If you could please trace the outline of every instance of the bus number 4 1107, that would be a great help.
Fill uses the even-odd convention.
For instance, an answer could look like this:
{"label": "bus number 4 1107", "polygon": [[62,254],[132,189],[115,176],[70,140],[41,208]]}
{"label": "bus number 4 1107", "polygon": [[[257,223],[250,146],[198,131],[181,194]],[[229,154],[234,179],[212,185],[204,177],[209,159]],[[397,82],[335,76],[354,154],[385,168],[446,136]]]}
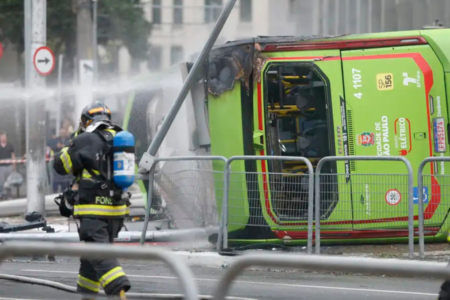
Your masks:
{"label": "bus number 4 1107", "polygon": [[[361,71],[356,69],[352,68],[352,73],[353,85],[354,89],[357,89],[362,87],[361,81],[362,83]],[[361,92],[359,93],[355,93],[354,96],[359,99],[363,98],[362,97],[362,93]]]}

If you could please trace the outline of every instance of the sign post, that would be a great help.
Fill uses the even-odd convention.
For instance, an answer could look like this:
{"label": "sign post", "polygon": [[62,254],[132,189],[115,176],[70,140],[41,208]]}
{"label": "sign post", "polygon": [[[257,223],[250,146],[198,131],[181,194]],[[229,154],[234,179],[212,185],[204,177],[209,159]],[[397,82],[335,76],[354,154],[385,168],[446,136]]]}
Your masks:
{"label": "sign post", "polygon": [[45,159],[46,151],[46,99],[50,96],[45,89],[46,85],[46,81],[44,76],[50,74],[54,66],[54,56],[49,54],[52,52],[45,46],[46,42],[46,22],[47,0],[25,0],[24,5],[25,15],[24,19],[25,35],[25,66],[26,106],[26,166],[27,188],[27,203],[25,220],[31,222],[45,219],[45,191],[47,186],[46,165]]}

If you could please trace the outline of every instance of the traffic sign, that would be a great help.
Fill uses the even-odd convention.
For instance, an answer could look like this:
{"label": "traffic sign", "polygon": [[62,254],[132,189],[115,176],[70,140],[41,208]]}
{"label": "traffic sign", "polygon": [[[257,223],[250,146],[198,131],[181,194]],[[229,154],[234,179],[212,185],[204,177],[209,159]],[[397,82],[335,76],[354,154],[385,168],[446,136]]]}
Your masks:
{"label": "traffic sign", "polygon": [[0,59],[2,57],[3,53],[3,47],[1,43],[0,44]]}
{"label": "traffic sign", "polygon": [[33,61],[36,70],[40,75],[45,76],[50,75],[53,70],[55,66],[55,58],[53,53],[50,48],[44,46],[37,49],[34,54]]}

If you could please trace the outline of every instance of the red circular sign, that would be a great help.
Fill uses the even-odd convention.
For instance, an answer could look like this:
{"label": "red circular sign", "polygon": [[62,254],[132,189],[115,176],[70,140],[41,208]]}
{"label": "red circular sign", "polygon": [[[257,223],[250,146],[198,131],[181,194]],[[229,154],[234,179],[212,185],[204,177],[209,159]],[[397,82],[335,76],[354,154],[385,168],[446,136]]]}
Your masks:
{"label": "red circular sign", "polygon": [[3,53],[3,47],[1,43],[0,44],[0,59],[2,57]]}
{"label": "red circular sign", "polygon": [[33,58],[33,63],[35,67],[36,70],[40,75],[45,76],[49,75],[54,70],[55,64],[55,57],[53,53],[49,47],[44,46],[39,48],[35,51]]}
{"label": "red circular sign", "polygon": [[385,196],[385,200],[389,205],[394,206],[399,204],[401,200],[401,193],[396,189],[392,189],[388,190]]}

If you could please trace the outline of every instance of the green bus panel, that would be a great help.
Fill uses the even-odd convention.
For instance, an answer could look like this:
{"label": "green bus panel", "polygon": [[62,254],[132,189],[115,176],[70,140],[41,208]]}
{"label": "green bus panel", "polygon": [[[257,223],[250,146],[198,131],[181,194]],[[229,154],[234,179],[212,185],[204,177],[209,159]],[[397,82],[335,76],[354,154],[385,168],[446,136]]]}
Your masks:
{"label": "green bus panel", "polygon": [[[235,85],[235,88],[231,91],[224,93],[218,97],[209,96],[208,102],[209,118],[209,127],[211,139],[211,155],[225,156],[227,158],[244,154],[241,102],[241,91],[240,85]],[[245,165],[243,161],[236,161],[231,164],[232,172],[230,179],[229,195],[228,228],[229,232],[245,228],[249,218],[249,212],[246,182],[244,174],[245,170]],[[215,178],[215,190],[218,194],[223,191],[223,178]],[[213,170],[219,172],[223,172],[224,168],[224,163],[220,161],[213,161]],[[222,197],[217,194],[218,204],[218,213],[221,214],[222,202]]]}
{"label": "green bus panel", "polygon": [[[403,156],[409,160],[415,172],[423,159],[435,155],[448,156],[448,150],[435,154],[434,118],[441,118],[446,126],[448,120],[445,93],[445,85],[443,68],[431,47],[427,45],[418,46],[346,51],[342,52],[343,71],[346,95],[347,110],[351,112],[353,137],[355,148],[354,155],[365,155],[385,157],[394,156]],[[407,197],[408,187],[405,167],[399,162],[371,162],[365,161],[355,163],[355,169],[352,181],[355,229],[407,228],[408,204]],[[449,200],[441,198],[437,193],[438,184],[436,182],[430,187],[432,178],[428,178],[429,185],[424,187],[429,200],[425,207],[426,224],[441,226],[449,209]],[[430,174],[433,166],[429,165],[425,170],[424,174]],[[414,183],[417,188],[417,175],[413,174],[415,178]],[[442,174],[448,174],[447,170],[441,170]],[[415,216],[419,209],[415,206]],[[356,198],[362,200],[357,204]],[[379,176],[371,174],[384,174]]]}

